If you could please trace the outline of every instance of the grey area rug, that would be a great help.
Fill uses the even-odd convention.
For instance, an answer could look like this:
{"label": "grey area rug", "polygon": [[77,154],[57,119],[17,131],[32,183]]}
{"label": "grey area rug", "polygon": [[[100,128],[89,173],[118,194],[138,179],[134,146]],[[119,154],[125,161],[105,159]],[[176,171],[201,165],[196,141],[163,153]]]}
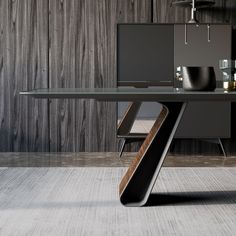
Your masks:
{"label": "grey area rug", "polygon": [[236,168],[163,168],[146,207],[138,208],[128,208],[121,205],[118,198],[118,184],[126,168],[0,168],[0,235],[6,236],[11,235],[80,235],[163,235],[236,235]]}

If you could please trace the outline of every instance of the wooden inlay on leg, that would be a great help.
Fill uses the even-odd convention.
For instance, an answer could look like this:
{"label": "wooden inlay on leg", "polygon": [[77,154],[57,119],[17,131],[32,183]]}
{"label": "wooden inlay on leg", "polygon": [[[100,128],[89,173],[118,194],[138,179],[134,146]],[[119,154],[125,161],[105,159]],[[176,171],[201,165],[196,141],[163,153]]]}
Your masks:
{"label": "wooden inlay on leg", "polygon": [[120,199],[121,203],[127,206],[141,206],[145,204],[157,177],[160,169],[168,150],[183,113],[185,109],[186,105],[185,103],[165,103],[162,108],[161,112],[154,124],[150,132],[142,145],[140,149],[120,183],[119,187],[119,191]]}
{"label": "wooden inlay on leg", "polygon": [[136,157],[133,160],[128,169],[128,170],[121,181],[119,187],[119,191],[120,197],[130,180],[137,167],[144,156],[145,152],[152,141],[168,114],[168,109],[164,106],[163,106],[159,116],[158,117],[144,142],[139,150]]}

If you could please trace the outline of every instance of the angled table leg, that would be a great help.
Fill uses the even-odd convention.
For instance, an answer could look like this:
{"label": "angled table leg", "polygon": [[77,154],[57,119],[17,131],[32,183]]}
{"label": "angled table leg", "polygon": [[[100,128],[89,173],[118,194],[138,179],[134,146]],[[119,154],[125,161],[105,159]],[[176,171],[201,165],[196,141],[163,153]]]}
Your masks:
{"label": "angled table leg", "polygon": [[120,183],[119,188],[119,192],[120,200],[123,205],[130,206],[143,206],[147,202],[148,198],[157,178],[163,162],[165,158],[172,140],[185,109],[187,103],[176,102],[171,103],[162,103],[162,110],[160,114],[154,124],[150,132],[147,136],[140,149],[124,176]]}
{"label": "angled table leg", "polygon": [[122,119],[119,123],[117,130],[117,135],[125,135],[129,134],[137,115],[141,105],[141,102],[131,102],[127,108],[124,115]]}
{"label": "angled table leg", "polygon": [[126,137],[123,137],[121,136],[125,136],[129,135],[139,110],[141,106],[141,102],[131,102],[127,108],[123,117],[119,123],[117,130],[117,135],[119,138],[121,137],[124,139],[122,143],[119,155],[119,157],[121,157],[127,140]]}

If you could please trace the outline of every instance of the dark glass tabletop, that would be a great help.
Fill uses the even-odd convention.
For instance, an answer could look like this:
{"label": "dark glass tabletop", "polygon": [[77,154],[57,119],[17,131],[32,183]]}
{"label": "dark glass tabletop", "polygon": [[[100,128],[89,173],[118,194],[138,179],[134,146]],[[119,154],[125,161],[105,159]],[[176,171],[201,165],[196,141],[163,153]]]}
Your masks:
{"label": "dark glass tabletop", "polygon": [[177,90],[172,87],[155,87],[143,88],[123,87],[118,88],[60,88],[40,89],[36,89],[28,91],[23,91],[19,93],[22,95],[26,95],[31,96],[35,98],[53,98],[64,99],[68,98],[87,99],[93,99],[107,101],[177,101],[236,101],[236,92],[226,92],[222,89],[217,89],[211,92],[205,91],[185,91],[181,89]]}

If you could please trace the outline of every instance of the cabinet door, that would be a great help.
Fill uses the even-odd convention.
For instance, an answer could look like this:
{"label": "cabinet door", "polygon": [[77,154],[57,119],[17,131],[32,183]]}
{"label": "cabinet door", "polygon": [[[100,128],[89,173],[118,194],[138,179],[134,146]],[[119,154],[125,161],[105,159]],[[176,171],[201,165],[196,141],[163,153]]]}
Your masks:
{"label": "cabinet door", "polygon": [[228,102],[190,102],[187,106],[184,114],[175,135],[176,138],[198,138],[202,139],[207,138],[205,139],[220,138],[230,138],[230,125],[231,119],[230,115],[231,109],[231,104]]}
{"label": "cabinet door", "polygon": [[120,83],[144,83],[150,86],[157,85],[157,86],[162,85],[173,86],[173,80],[174,70],[173,72],[174,61],[173,57],[174,51],[174,41],[173,43],[174,35],[174,28],[173,24],[118,24],[117,59],[117,82]]}
{"label": "cabinet door", "polygon": [[222,59],[231,58],[231,47],[232,29],[231,25],[222,25],[202,24],[197,26],[194,24],[181,24],[174,26],[174,64],[175,68],[179,66],[213,66],[216,74],[216,78],[218,81],[222,80],[222,73],[219,68],[219,60]]}
{"label": "cabinet door", "polygon": [[[179,66],[214,66],[217,81],[219,86],[222,86],[221,82],[222,80],[222,73],[219,69],[219,59],[231,58],[231,34],[232,30],[230,25],[209,25],[205,24],[197,26],[195,25],[189,25],[182,24],[174,26],[174,64],[175,68]],[[192,102],[189,103],[178,129],[175,137],[180,138],[230,138],[230,118],[231,104],[227,102]],[[177,82],[174,81],[175,87]]]}

